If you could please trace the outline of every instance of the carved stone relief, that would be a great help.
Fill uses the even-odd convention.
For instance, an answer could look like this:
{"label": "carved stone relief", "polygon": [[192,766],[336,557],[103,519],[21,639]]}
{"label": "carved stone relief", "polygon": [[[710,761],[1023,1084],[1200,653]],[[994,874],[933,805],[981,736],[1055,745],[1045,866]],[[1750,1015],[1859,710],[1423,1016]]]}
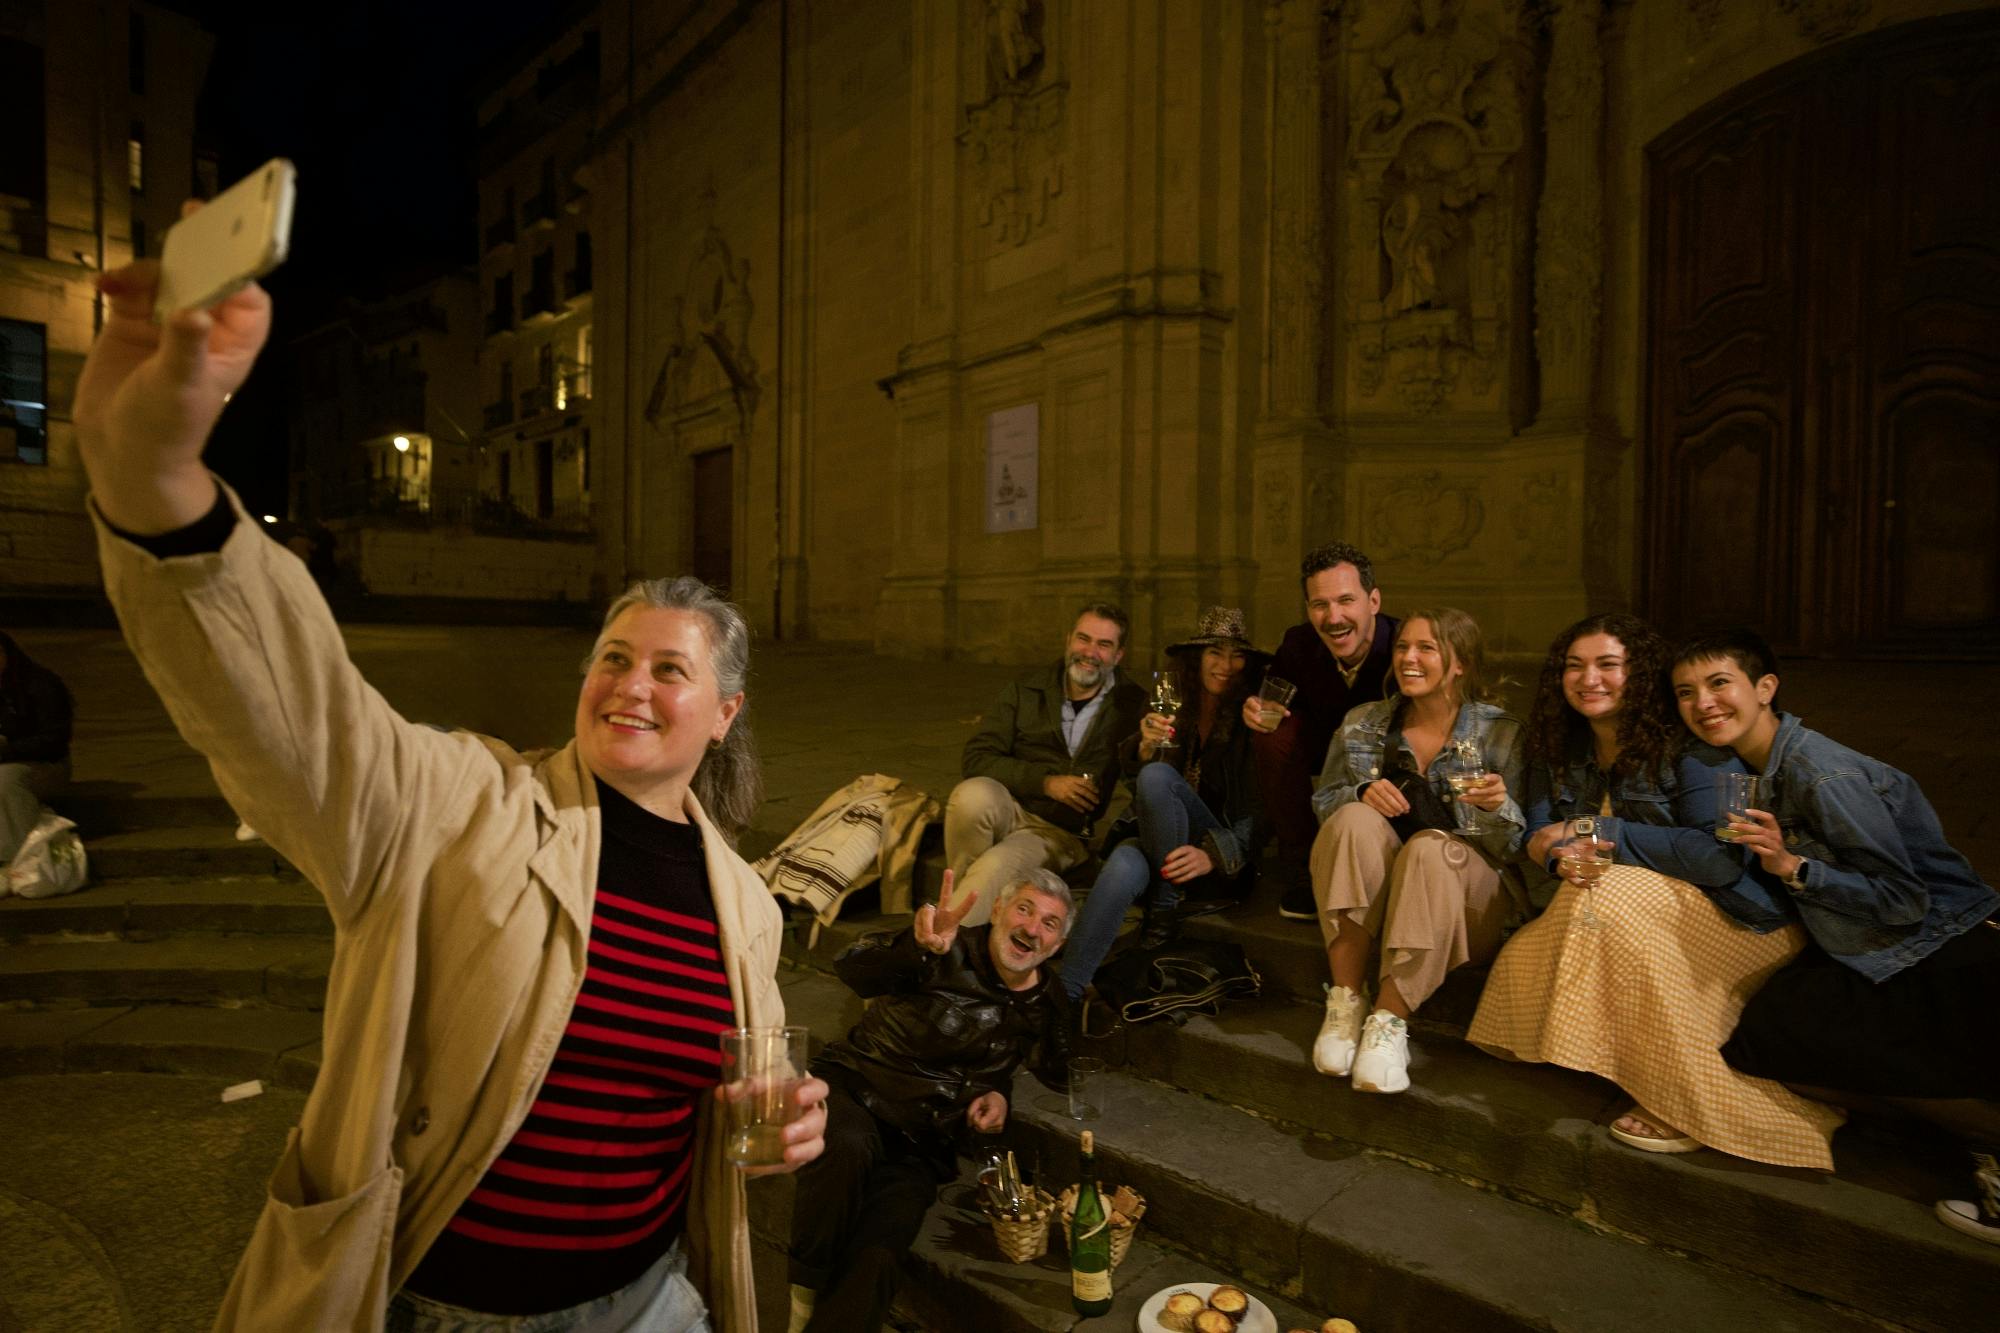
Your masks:
{"label": "carved stone relief", "polygon": [[1378,560],[1426,568],[1469,546],[1483,527],[1485,509],[1476,485],[1456,482],[1447,483],[1441,472],[1429,471],[1402,475],[1372,495],[1367,524],[1370,548]]}
{"label": "carved stone relief", "polygon": [[1477,399],[1490,396],[1504,358],[1503,340],[1511,307],[1508,213],[1515,205],[1511,164],[1522,143],[1521,45],[1512,37],[1512,7],[1503,0],[1413,0],[1371,31],[1358,15],[1350,20],[1355,46],[1349,56],[1351,122],[1348,161],[1349,235],[1368,238],[1351,257],[1353,375],[1361,397],[1374,397],[1386,387],[1412,412],[1431,413],[1451,405],[1463,386]]}
{"label": "carved stone relief", "polygon": [[1542,196],[1539,205],[1535,262],[1536,349],[1541,363],[1543,418],[1580,414],[1591,397],[1591,373],[1601,311],[1603,62],[1598,27],[1601,15],[1599,0],[1563,0],[1550,15],[1551,47],[1544,97],[1547,148]]}
{"label": "carved stone relief", "polygon": [[1520,563],[1525,569],[1561,565],[1564,553],[1557,541],[1571,529],[1568,512],[1571,508],[1568,478],[1562,473],[1553,469],[1537,472],[1523,479],[1520,493],[1511,508],[1510,522],[1521,551]]}
{"label": "carved stone relief", "polygon": [[737,258],[714,220],[715,194],[712,184],[705,187],[698,201],[698,216],[705,219],[704,230],[680,293],[673,299],[673,341],[662,358],[646,403],[645,418],[654,426],[676,436],[697,419],[725,412],[730,417],[721,433],[736,439],[748,433],[760,393],[759,365],[750,347],[750,326],[755,309],[750,290],[750,260]]}
{"label": "carved stone relief", "polygon": [[965,124],[956,138],[970,158],[967,175],[974,197],[974,215],[995,247],[1017,247],[1049,226],[1055,201],[1062,194],[1064,173],[1063,130],[1067,84],[1050,77],[1044,6],[1035,0],[986,0],[982,42],[986,68],[987,99],[965,107]]}
{"label": "carved stone relief", "polygon": [[1793,17],[1803,37],[1817,44],[1822,44],[1848,36],[1861,27],[1868,15],[1870,7],[1869,0],[1778,0],[1779,10]]}

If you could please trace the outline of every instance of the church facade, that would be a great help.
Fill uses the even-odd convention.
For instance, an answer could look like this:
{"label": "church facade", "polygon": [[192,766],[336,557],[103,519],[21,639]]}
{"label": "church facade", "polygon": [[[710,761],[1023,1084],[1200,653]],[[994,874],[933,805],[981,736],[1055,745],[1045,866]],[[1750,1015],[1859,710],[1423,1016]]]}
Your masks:
{"label": "church facade", "polygon": [[1336,538],[1370,551],[1391,610],[1445,602],[1474,612],[1499,654],[1536,658],[1556,629],[1588,611],[1631,606],[1676,629],[1719,618],[1759,623],[1791,651],[1988,654],[2000,645],[2000,243],[1999,23],[1993,6],[1913,0],[920,0],[904,5],[637,0],[591,12],[602,60],[585,174],[595,248],[592,491],[603,582],[686,568],[727,585],[762,633],[1011,661],[1046,655],[1076,604],[1103,597],[1127,606],[1143,653],[1214,603],[1243,604],[1265,642],[1299,617],[1298,556]]}

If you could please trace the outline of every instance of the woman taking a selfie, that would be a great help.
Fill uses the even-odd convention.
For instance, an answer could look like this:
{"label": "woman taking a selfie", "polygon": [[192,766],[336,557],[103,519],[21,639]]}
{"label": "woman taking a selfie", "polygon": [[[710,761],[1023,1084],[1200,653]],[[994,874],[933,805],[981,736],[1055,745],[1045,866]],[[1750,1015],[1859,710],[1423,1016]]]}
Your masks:
{"label": "woman taking a selfie", "polygon": [[1168,647],[1182,705],[1173,717],[1148,711],[1128,745],[1141,766],[1134,781],[1133,811],[1138,834],[1115,845],[1084,902],[1063,956],[1062,981],[1073,1000],[1081,996],[1112,947],[1128,909],[1147,893],[1146,943],[1158,944],[1170,937],[1182,893],[1189,885],[1220,880],[1209,896],[1237,900],[1255,867],[1258,806],[1252,735],[1238,717],[1244,699],[1258,688],[1267,656],[1249,643],[1241,610],[1214,606],[1203,613],[1191,639]]}
{"label": "woman taking a selfie", "polygon": [[[1314,1065],[1324,1074],[1348,1077],[1359,1091],[1394,1093],[1408,1088],[1407,1021],[1455,967],[1492,956],[1517,905],[1503,889],[1501,873],[1522,833],[1523,817],[1512,793],[1520,787],[1519,722],[1493,703],[1494,688],[1485,678],[1482,640],[1475,620],[1460,610],[1442,608],[1406,615],[1391,653],[1394,695],[1349,711],[1329,749],[1313,804],[1323,822],[1312,852],[1312,876],[1331,975],[1324,1022],[1313,1048]],[[1364,1023],[1362,995],[1370,965],[1379,956],[1379,989]]]}
{"label": "woman taking a selfie", "polygon": [[1555,1063],[1610,1078],[1638,1103],[1609,1127],[1613,1138],[1645,1151],[1674,1153],[1706,1146],[1775,1165],[1832,1169],[1829,1139],[1844,1117],[1834,1109],[1730,1069],[1717,1053],[1748,997],[1804,944],[1801,930],[1763,920],[1764,934],[1729,916],[1722,906],[1760,892],[1744,880],[1740,856],[1713,837],[1714,774],[1741,764],[1703,745],[1687,755],[1667,685],[1667,643],[1638,617],[1616,613],[1586,618],[1559,634],[1551,645],[1529,717],[1526,861],[1554,872],[1560,885],[1548,907],[1510,939],[1493,966],[1467,1040],[1505,1058]]}
{"label": "woman taking a selfie", "polygon": [[[781,921],[770,894],[729,845],[759,799],[757,760],[741,718],[748,635],[739,613],[693,579],[639,584],[614,604],[584,672],[570,744],[538,760],[469,733],[443,733],[404,721],[360,677],[304,564],[264,536],[200,459],[211,428],[266,342],[271,301],[253,285],[215,306],[151,320],[159,266],[142,261],[100,278],[110,315],[80,375],[74,414],[107,586],[128,640],[186,740],[209,759],[223,794],[324,896],[335,927],[320,1070],[225,1301],[220,1327],[331,1329],[506,1327],[532,1316],[537,1329],[578,1330],[756,1328],[742,1175],[724,1156],[718,1032],[784,1022],[774,975]],[[781,1171],[820,1153],[825,1084],[802,1083]]]}

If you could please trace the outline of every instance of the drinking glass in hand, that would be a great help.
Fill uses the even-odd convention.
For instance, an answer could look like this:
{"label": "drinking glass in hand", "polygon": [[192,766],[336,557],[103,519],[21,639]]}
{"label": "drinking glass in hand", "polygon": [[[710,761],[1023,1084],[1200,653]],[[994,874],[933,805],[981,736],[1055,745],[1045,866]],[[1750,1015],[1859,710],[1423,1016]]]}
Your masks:
{"label": "drinking glass in hand", "polygon": [[808,1029],[802,1026],[730,1029],[718,1034],[721,1047],[721,1077],[728,1114],[726,1160],[739,1167],[778,1165],[784,1163],[784,1129],[799,1113],[791,1094],[807,1075]]}
{"label": "drinking glass in hand", "polygon": [[[1174,672],[1155,672],[1153,688],[1153,712],[1164,716],[1171,725],[1183,704]],[[1177,741],[1171,735],[1156,747],[1155,758],[1166,759],[1171,751],[1177,748]]]}
{"label": "drinking glass in hand", "polygon": [[1274,676],[1267,676],[1261,685],[1258,696],[1260,717],[1266,725],[1275,726],[1296,693],[1296,686],[1290,682]]}
{"label": "drinking glass in hand", "polygon": [[1578,880],[1586,886],[1594,885],[1615,862],[1615,845],[1598,838],[1595,818],[1583,817],[1570,821],[1570,835],[1563,848],[1563,856],[1575,869]]}
{"label": "drinking glass in hand", "polygon": [[1446,766],[1447,779],[1454,795],[1462,795],[1485,778],[1487,772],[1486,762],[1480,745],[1475,739],[1452,742]]}
{"label": "drinking glass in hand", "polygon": [[1760,775],[1744,773],[1726,773],[1721,775],[1720,800],[1714,833],[1717,839],[1726,842],[1734,842],[1738,836],[1729,826],[1731,820],[1748,820],[1747,812],[1753,808],[1761,808],[1761,788]]}

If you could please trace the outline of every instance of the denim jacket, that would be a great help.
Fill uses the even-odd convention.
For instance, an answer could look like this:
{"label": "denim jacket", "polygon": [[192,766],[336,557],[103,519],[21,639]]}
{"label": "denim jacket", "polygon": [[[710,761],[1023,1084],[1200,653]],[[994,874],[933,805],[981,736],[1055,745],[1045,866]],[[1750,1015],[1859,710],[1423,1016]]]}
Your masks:
{"label": "denim jacket", "polygon": [[[1522,785],[1521,722],[1495,705],[1471,701],[1461,706],[1453,726],[1452,742],[1477,739],[1485,755],[1489,770],[1502,775],[1509,795],[1496,811],[1489,813],[1454,798],[1445,773],[1450,746],[1441,748],[1424,774],[1441,799],[1451,805],[1458,826],[1457,835],[1480,850],[1493,864],[1511,859],[1523,838],[1524,818],[1517,799]],[[1322,823],[1337,809],[1359,798],[1359,789],[1382,776],[1387,736],[1402,698],[1396,696],[1350,709],[1330,744],[1313,799],[1314,811]]]}
{"label": "denim jacket", "polygon": [[1588,745],[1572,751],[1560,773],[1540,765],[1530,777],[1526,827],[1529,835],[1551,823],[1597,814],[1608,789],[1614,814],[1598,817],[1597,837],[1615,845],[1615,859],[1684,881],[1704,891],[1724,912],[1758,933],[1767,933],[1796,919],[1782,888],[1756,870],[1754,858],[1714,838],[1719,773],[1748,771],[1733,752],[1694,742],[1667,774],[1631,773],[1613,782],[1597,765]]}
{"label": "denim jacket", "polygon": [[1771,793],[1765,799],[1794,853],[1807,859],[1800,876],[1806,887],[1789,895],[1808,931],[1828,954],[1878,983],[1917,962],[1993,913],[2000,897],[1946,841],[1935,812],[1913,778],[1804,727],[1796,716],[1782,714],[1764,771]]}

